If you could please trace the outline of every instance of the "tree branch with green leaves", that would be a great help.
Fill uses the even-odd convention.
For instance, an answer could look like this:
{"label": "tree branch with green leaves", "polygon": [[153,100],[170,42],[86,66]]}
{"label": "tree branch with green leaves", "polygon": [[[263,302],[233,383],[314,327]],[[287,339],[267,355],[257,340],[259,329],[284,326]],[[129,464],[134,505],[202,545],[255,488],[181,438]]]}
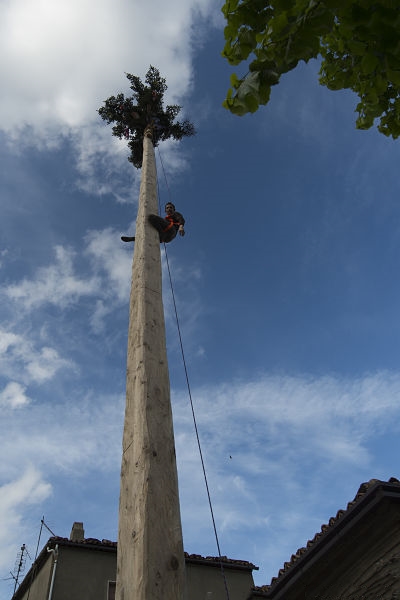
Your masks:
{"label": "tree branch with green leaves", "polygon": [[269,103],[272,86],[278,84],[282,75],[294,69],[300,61],[321,58],[320,83],[332,90],[350,89],[358,95],[356,128],[368,129],[379,119],[378,128],[383,134],[397,138],[400,134],[400,13],[398,0],[271,0],[227,0],[222,8],[227,23],[224,32],[226,42],[222,53],[232,66],[246,62],[248,71],[242,78],[233,73],[230,79],[231,87],[223,104],[231,113],[241,116]]}
{"label": "tree branch with green leaves", "polygon": [[132,95],[127,97],[122,93],[108,98],[98,112],[102,119],[109,123],[116,123],[112,128],[112,134],[120,139],[125,138],[131,151],[128,159],[137,168],[141,168],[143,156],[143,143],[144,133],[147,128],[151,128],[153,144],[155,148],[160,142],[171,138],[179,140],[186,136],[191,136],[195,134],[195,128],[189,120],[176,121],[177,116],[181,110],[181,105],[168,105],[164,108],[163,103],[164,95],[167,89],[166,81],[155,67],[150,66],[143,83],[139,77],[128,73],[126,75],[131,85]]}

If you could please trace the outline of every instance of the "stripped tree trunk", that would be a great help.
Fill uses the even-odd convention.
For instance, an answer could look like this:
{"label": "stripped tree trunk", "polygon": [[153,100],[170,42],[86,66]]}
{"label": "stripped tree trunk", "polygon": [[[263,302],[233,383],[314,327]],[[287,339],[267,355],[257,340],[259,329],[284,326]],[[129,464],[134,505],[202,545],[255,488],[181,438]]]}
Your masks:
{"label": "stripped tree trunk", "polygon": [[120,494],[116,600],[182,600],[184,592],[184,562],[174,438],[171,407],[163,306],[160,248],[158,233],[148,222],[148,214],[158,212],[154,147],[148,130],[143,142],[143,161],[132,275],[128,343],[126,401]]}

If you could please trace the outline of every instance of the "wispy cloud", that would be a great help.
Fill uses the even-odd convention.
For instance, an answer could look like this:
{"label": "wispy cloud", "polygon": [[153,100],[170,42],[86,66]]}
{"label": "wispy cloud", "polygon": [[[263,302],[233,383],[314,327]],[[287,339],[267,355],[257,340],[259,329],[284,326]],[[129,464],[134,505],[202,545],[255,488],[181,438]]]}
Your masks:
{"label": "wispy cloud", "polygon": [[[257,564],[265,560],[257,581],[267,583],[267,573],[274,575],[285,559],[319,530],[320,526],[351,500],[360,482],[381,474],[371,471],[376,468],[376,451],[372,446],[377,436],[398,434],[400,413],[399,398],[400,374],[379,372],[358,378],[267,375],[248,381],[234,381],[193,390],[196,416],[215,513],[224,553],[232,547],[243,548],[240,554]],[[205,508],[207,502],[198,454],[188,400],[180,394],[174,398],[174,407],[177,453],[179,462],[183,520],[191,551],[202,551],[205,536],[210,544],[213,540],[210,517]],[[257,540],[265,539],[264,546],[251,543],[251,531],[257,531]],[[200,519],[192,519],[197,510],[204,516]]]}
{"label": "wispy cloud", "polygon": [[42,473],[38,469],[31,465],[26,465],[23,469],[21,474],[17,475],[14,479],[0,486],[0,568],[4,571],[9,569],[15,556],[16,549],[14,540],[23,537],[24,527],[24,515],[27,508],[33,505],[38,505],[47,499],[52,492],[52,487],[43,477]]}
{"label": "wispy cloud", "polygon": [[[38,267],[31,277],[0,287],[0,294],[6,299],[9,310],[17,318],[22,307],[24,317],[52,305],[62,312],[80,305],[86,299],[90,299],[90,322],[95,333],[103,331],[107,318],[121,306],[128,303],[131,283],[132,247],[122,244],[119,239],[121,232],[110,227],[100,230],[90,230],[83,240],[84,248],[78,261],[77,253],[70,248],[58,245],[54,249],[54,261],[50,264]],[[170,264],[173,269],[173,281],[177,301],[180,305],[182,319],[185,323],[185,334],[188,340],[196,328],[198,319],[203,310],[197,288],[201,277],[200,265],[182,268],[169,257]],[[11,331],[4,331],[0,343],[0,353],[13,346],[13,355],[25,356],[26,335],[21,336]],[[172,324],[175,318],[165,257],[163,253],[163,278],[167,291],[165,295],[165,309],[167,321]],[[51,363],[56,366],[58,358],[50,349],[42,349],[41,364],[47,363],[49,369]],[[37,362],[33,361],[28,369],[39,377]],[[181,301],[181,296],[185,297],[186,301]],[[44,324],[48,317],[44,315]]]}
{"label": "wispy cloud", "polygon": [[[23,403],[18,406],[18,419],[15,418],[15,406],[5,406],[0,399],[2,414],[0,429],[3,456],[7,456],[7,461],[3,461],[0,468],[0,566],[3,571],[10,566],[21,539],[32,539],[32,530],[26,521],[32,506],[36,506],[34,513],[36,520],[38,507],[41,515],[46,502],[54,489],[58,489],[56,483],[61,475],[67,488],[75,478],[96,478],[110,472],[118,473],[119,469],[123,406],[121,397],[103,397],[82,393],[74,395],[68,402],[62,403],[55,396],[52,403]],[[64,497],[56,497],[59,508],[57,519],[62,519]],[[12,388],[8,385],[10,398]]]}
{"label": "wispy cloud", "polygon": [[[119,203],[132,203],[134,198],[139,195],[134,193],[139,187],[140,171],[134,169],[127,159],[129,152],[126,142],[111,136],[111,129],[103,124],[90,123],[86,124],[71,132],[70,139],[76,152],[76,164],[78,172],[77,187],[87,193],[98,196],[111,195]],[[118,185],[114,185],[117,179]]]}
{"label": "wispy cloud", "polygon": [[26,360],[26,369],[31,379],[36,382],[43,382],[53,378],[58,371],[62,368],[71,367],[72,363],[69,361],[60,357],[57,351],[53,348],[43,347],[40,352],[40,353]]}
{"label": "wispy cloud", "polygon": [[[363,465],[368,456],[365,444],[370,437],[386,428],[396,428],[395,416],[399,413],[400,374],[388,372],[380,372],[355,379],[330,376],[267,376],[248,382],[234,381],[211,389],[197,390],[201,426],[205,426],[209,435],[213,434],[213,447],[226,457],[237,451],[235,460],[247,465],[256,474],[267,474],[270,468],[269,456],[275,457],[278,452],[294,467],[305,457],[316,455],[334,463],[346,463]],[[241,460],[243,443],[246,448],[260,449],[267,461],[247,463],[247,459]],[[220,425],[224,421],[224,434],[221,436]],[[307,444],[302,443],[307,438]]]}
{"label": "wispy cloud", "polygon": [[[166,78],[169,86],[167,102],[174,103],[187,94],[192,82],[192,61],[193,49],[200,41],[204,23],[217,23],[220,9],[210,0],[171,0],[167,13],[159,0],[149,3],[103,0],[97,1],[95,12],[90,0],[60,0],[56,7],[48,0],[33,4],[27,0],[17,0],[12,3],[1,3],[0,8],[0,49],[3,59],[0,64],[0,73],[6,93],[0,98],[0,129],[6,132],[8,141],[18,152],[23,145],[41,148],[58,148],[63,140],[69,140],[75,149],[79,187],[87,192],[101,195],[115,192],[109,181],[124,176],[130,184],[120,184],[116,199],[124,201],[129,198],[128,187],[138,176],[127,161],[121,166],[121,156],[127,153],[125,145],[111,138],[111,133],[102,122],[96,111],[107,97],[120,91],[129,93],[129,85],[123,73],[129,72],[144,76],[150,64],[157,66]],[[174,143],[165,147],[165,160],[171,168],[184,168],[185,162]],[[191,27],[196,18],[196,28]]]}
{"label": "wispy cloud", "polygon": [[82,296],[91,296],[97,293],[100,283],[98,279],[94,277],[89,278],[79,277],[74,274],[73,261],[75,254],[72,250],[61,246],[55,246],[56,261],[53,265],[39,268],[35,278],[31,280],[25,279],[18,283],[9,285],[3,288],[3,292],[10,300],[22,304],[27,310],[46,304],[52,304],[64,308]]}
{"label": "wispy cloud", "polygon": [[3,265],[3,258],[8,254],[8,250],[6,249],[4,249],[0,251],[0,269]]}
{"label": "wispy cloud", "polygon": [[111,295],[117,298],[119,302],[125,302],[129,296],[130,286],[130,270],[132,262],[132,253],[125,251],[126,249],[120,242],[118,232],[111,228],[88,232],[85,239],[86,245],[86,252],[90,259],[95,272],[100,274],[107,279],[107,290],[109,290]]}
{"label": "wispy cloud", "polygon": [[[1,361],[0,374],[4,377],[17,378],[26,384],[35,383],[42,383],[52,379],[60,370],[74,368],[74,362],[61,357],[56,349],[48,346],[43,346],[39,348],[40,344],[40,340],[33,340],[28,337],[28,334],[23,335],[14,333],[0,328],[1,341],[0,344],[0,353]],[[11,397],[19,398],[17,404],[21,404],[24,397],[25,388],[15,382],[12,382],[12,387],[7,386],[2,394],[3,402],[7,397],[10,404],[16,403],[11,401]]]}

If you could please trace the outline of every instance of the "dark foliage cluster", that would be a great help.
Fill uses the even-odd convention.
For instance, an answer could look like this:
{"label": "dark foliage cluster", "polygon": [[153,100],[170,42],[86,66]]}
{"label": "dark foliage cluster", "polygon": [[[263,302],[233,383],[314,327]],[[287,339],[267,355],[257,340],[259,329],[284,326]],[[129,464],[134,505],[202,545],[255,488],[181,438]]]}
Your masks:
{"label": "dark foliage cluster", "polygon": [[164,95],[167,88],[166,82],[155,67],[150,66],[143,83],[139,77],[127,73],[126,75],[130,82],[130,87],[133,93],[128,98],[122,93],[108,98],[98,112],[102,119],[109,123],[116,123],[112,128],[113,135],[121,139],[125,138],[131,151],[128,159],[136,168],[141,168],[142,164],[144,130],[151,126],[153,145],[157,146],[160,142],[171,138],[179,140],[186,136],[191,136],[196,133],[193,125],[189,120],[175,121],[182,107],[178,105],[167,105],[164,109],[163,102]]}
{"label": "dark foliage cluster", "polygon": [[222,53],[233,66],[245,62],[247,74],[240,78],[234,72],[231,76],[231,86],[223,105],[238,116],[255,111],[270,100],[271,88],[279,82],[282,75],[296,68],[299,62],[321,58],[320,83],[332,90],[350,89],[358,95],[356,126],[360,129],[367,129],[377,123],[380,132],[395,139],[400,137],[400,0],[226,0],[222,8],[227,24],[224,31],[226,43]]}

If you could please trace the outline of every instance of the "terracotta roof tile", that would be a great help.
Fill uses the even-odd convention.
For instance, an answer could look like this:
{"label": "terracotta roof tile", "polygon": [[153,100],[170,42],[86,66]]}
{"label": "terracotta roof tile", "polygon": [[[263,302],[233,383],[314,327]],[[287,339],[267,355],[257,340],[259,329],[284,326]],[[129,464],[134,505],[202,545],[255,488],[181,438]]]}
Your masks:
{"label": "terracotta roof tile", "polygon": [[[192,562],[199,562],[220,565],[221,563],[226,566],[239,567],[254,570],[258,570],[258,567],[248,561],[232,559],[225,556],[217,557],[209,556],[205,557],[197,554],[189,554],[185,551],[185,559]],[[79,541],[72,541],[68,538],[55,536],[49,539],[49,543],[54,544],[60,544],[75,546],[96,546],[100,549],[117,548],[117,542],[104,539],[100,540],[95,538],[85,538]]]}
{"label": "terracotta roof tile", "polygon": [[258,570],[258,567],[251,563],[247,561],[240,560],[234,559],[230,559],[225,556],[218,557],[214,557],[210,556],[204,557],[200,555],[193,554],[189,554],[185,552],[185,560],[196,562],[213,563],[219,566],[221,563],[225,566],[227,565],[237,567],[249,569],[254,570]]}
{"label": "terracotta roof tile", "polygon": [[92,546],[107,547],[116,547],[118,543],[106,539],[100,540],[96,538],[85,538],[82,540],[77,541],[75,540],[73,541],[66,537],[54,536],[49,539],[49,543],[55,544],[59,544],[75,546],[88,545]]}

